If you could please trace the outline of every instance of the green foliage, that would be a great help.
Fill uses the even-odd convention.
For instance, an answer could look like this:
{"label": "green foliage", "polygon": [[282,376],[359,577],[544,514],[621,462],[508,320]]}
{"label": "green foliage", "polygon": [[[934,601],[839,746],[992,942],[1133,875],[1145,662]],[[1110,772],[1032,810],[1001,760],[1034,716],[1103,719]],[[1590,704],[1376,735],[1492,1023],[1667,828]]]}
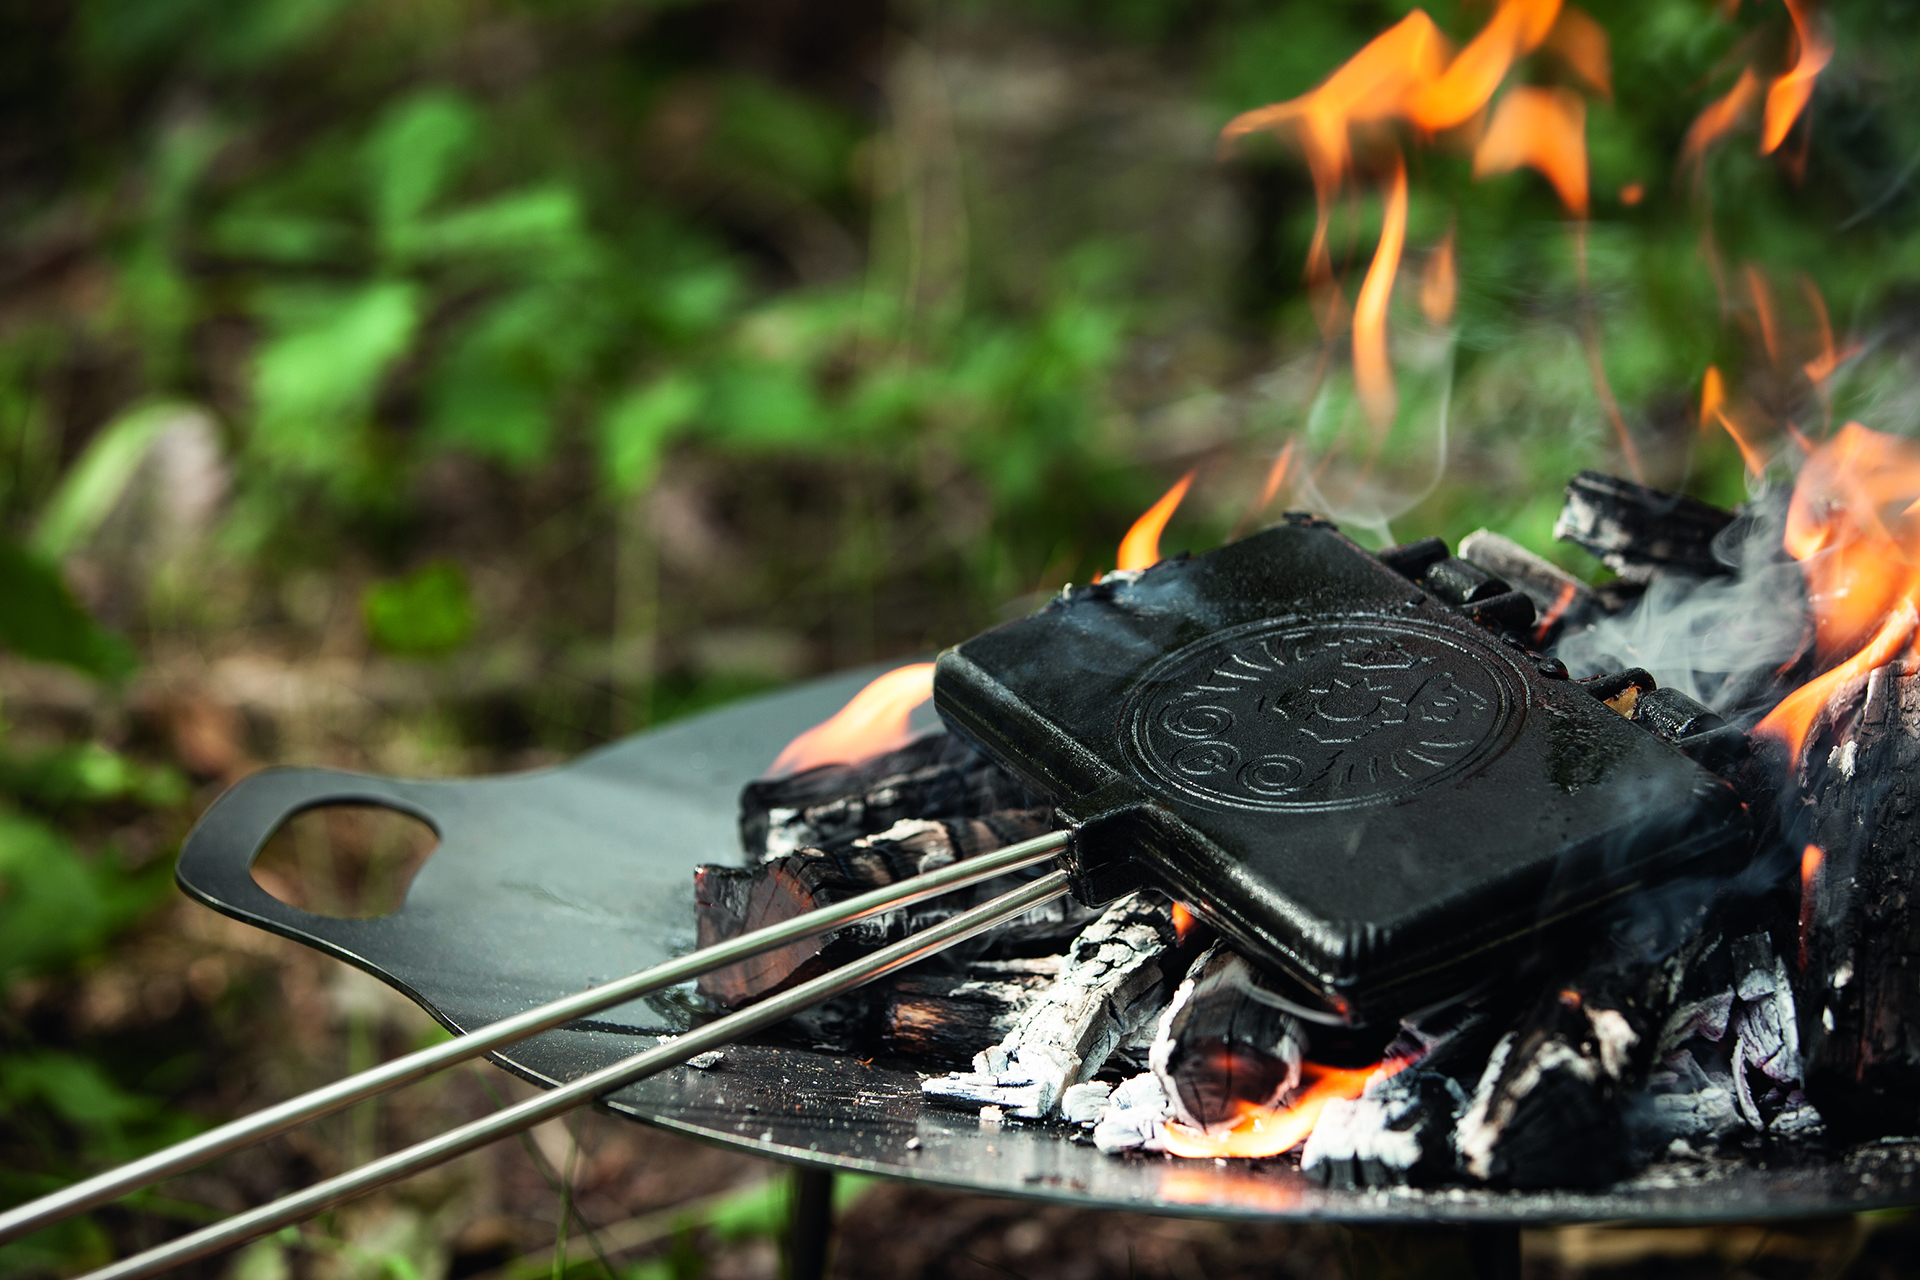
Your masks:
{"label": "green foliage", "polygon": [[105,858],[84,858],[69,839],[51,825],[20,814],[0,811],[0,962],[0,987],[18,977],[73,963],[94,951],[118,930],[139,917],[168,890],[165,868],[132,877]]}
{"label": "green foliage", "polygon": [[131,674],[136,664],[133,652],[124,640],[96,624],[75,601],[54,567],[20,546],[0,536],[0,646],[26,658],[65,664],[92,675],[116,680]]}
{"label": "green foliage", "polygon": [[375,583],[365,591],[362,604],[368,635],[379,648],[393,654],[412,657],[441,657],[456,651],[471,638],[478,620],[465,573],[457,564],[436,561],[407,576]]}

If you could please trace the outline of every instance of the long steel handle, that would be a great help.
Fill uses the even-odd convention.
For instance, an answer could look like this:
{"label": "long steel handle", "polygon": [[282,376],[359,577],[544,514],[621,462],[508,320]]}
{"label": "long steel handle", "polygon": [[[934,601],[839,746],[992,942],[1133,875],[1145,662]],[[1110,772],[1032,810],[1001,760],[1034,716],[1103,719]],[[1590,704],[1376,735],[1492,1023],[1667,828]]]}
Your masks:
{"label": "long steel handle", "polygon": [[91,1273],[80,1280],[136,1280],[234,1246],[312,1216],[357,1195],[401,1179],[553,1117],[611,1091],[782,1020],[807,1007],[928,956],[1067,894],[1068,873],[1056,869],[1023,887],[769,999],[507,1109],[298,1192]]}
{"label": "long steel handle", "polygon": [[245,1146],[542,1031],[769,950],[914,902],[1049,860],[1068,845],[1070,833],[1063,830],[970,858],[737,937],[598,987],[517,1014],[286,1101],[0,1214],[0,1244]]}

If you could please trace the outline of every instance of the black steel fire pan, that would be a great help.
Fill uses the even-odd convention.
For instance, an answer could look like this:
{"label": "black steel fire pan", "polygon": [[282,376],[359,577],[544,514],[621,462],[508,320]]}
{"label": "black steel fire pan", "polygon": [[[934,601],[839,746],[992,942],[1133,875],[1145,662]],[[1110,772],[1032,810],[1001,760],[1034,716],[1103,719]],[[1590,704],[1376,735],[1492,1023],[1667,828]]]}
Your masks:
{"label": "black steel fire pan", "polygon": [[[462,1031],[691,949],[694,864],[737,857],[736,796],[792,736],[829,715],[873,673],[867,670],[761,698],[614,744],[550,772],[456,781],[411,781],[308,769],[270,770],[243,781],[214,805],[185,842],[177,875],[184,890],[210,907],[351,962],[409,995],[453,1031]],[[608,1104],[615,1113],[780,1160],[940,1183],[968,1190],[1186,1215],[1315,1218],[1360,1222],[1532,1223],[1554,1221],[1688,1222],[1827,1215],[1920,1203],[1920,1142],[1885,1142],[1799,1162],[1669,1161],[1603,1193],[1320,1189],[1280,1161],[1226,1162],[1107,1156],[1054,1128],[1016,1124],[985,1128],[973,1114],[925,1106],[912,1068],[773,1045],[737,1045],[711,1070],[681,1068],[620,1092]],[[254,883],[248,868],[272,831],[301,810],[341,802],[383,805],[429,821],[441,838],[395,915],[366,921],[319,917],[279,903]],[[615,1061],[688,1024],[687,998],[666,992],[515,1046],[495,1059],[526,1080],[549,1087]]]}

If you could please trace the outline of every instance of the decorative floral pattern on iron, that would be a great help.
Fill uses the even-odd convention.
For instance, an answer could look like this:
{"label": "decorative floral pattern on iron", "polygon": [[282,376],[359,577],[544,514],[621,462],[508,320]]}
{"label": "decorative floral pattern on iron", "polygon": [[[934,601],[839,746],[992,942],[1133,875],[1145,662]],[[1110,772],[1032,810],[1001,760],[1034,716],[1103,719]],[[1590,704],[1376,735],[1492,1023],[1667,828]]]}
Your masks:
{"label": "decorative floral pattern on iron", "polygon": [[1420,620],[1338,615],[1332,618],[1267,620],[1215,634],[1163,659],[1136,685],[1121,719],[1123,746],[1138,772],[1149,782],[1191,800],[1234,809],[1309,810],[1392,803],[1465,770],[1511,740],[1527,698],[1524,678],[1500,650]]}

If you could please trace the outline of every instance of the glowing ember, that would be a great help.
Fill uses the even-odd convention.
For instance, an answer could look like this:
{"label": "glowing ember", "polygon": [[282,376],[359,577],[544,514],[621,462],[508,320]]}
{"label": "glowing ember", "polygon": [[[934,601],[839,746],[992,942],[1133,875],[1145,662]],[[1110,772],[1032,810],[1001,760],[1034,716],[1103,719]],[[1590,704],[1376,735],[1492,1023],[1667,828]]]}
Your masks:
{"label": "glowing ember", "polygon": [[1813,31],[1803,3],[1784,0],[1793,22],[1798,53],[1794,66],[1773,81],[1767,92],[1762,126],[1761,152],[1769,155],[1778,148],[1810,100],[1815,80],[1830,60],[1834,51],[1832,44]]}
{"label": "glowing ember", "polygon": [[1562,586],[1553,603],[1540,618],[1533,632],[1533,642],[1537,645],[1544,644],[1547,635],[1575,600],[1577,595],[1577,586],[1570,581]]}
{"label": "glowing ember", "polygon": [[1120,543],[1116,559],[1116,568],[1122,570],[1146,569],[1162,559],[1159,549],[1160,537],[1171,517],[1184,498],[1196,474],[1190,470],[1132,525]]}
{"label": "glowing ember", "polygon": [[1308,1139],[1321,1113],[1331,1100],[1358,1098],[1370,1079],[1391,1077],[1408,1062],[1390,1059],[1374,1066],[1356,1069],[1326,1067],[1311,1063],[1302,1064],[1304,1085],[1286,1106],[1274,1110],[1246,1103],[1232,1127],[1216,1132],[1204,1131],[1170,1119],[1166,1124],[1167,1149],[1174,1154],[1192,1158],[1238,1157],[1254,1158],[1281,1154]]}
{"label": "glowing ember", "polygon": [[767,776],[781,776],[829,763],[853,763],[902,746],[914,736],[908,722],[912,710],[932,697],[933,663],[917,663],[892,670],[869,683],[833,717],[796,737],[778,756]]}
{"label": "glowing ember", "polygon": [[1803,972],[1808,962],[1808,934],[1817,897],[1817,881],[1824,859],[1824,851],[1817,845],[1808,843],[1803,852],[1801,867],[1801,901],[1798,934],[1798,965]]}
{"label": "glowing ember", "polygon": [[1639,182],[1630,182],[1621,187],[1618,194],[1618,198],[1622,204],[1628,207],[1636,207],[1645,197],[1645,185]]}
{"label": "glowing ember", "polygon": [[1189,908],[1176,901],[1171,905],[1171,915],[1178,942],[1185,943],[1197,922],[1196,918]]}

